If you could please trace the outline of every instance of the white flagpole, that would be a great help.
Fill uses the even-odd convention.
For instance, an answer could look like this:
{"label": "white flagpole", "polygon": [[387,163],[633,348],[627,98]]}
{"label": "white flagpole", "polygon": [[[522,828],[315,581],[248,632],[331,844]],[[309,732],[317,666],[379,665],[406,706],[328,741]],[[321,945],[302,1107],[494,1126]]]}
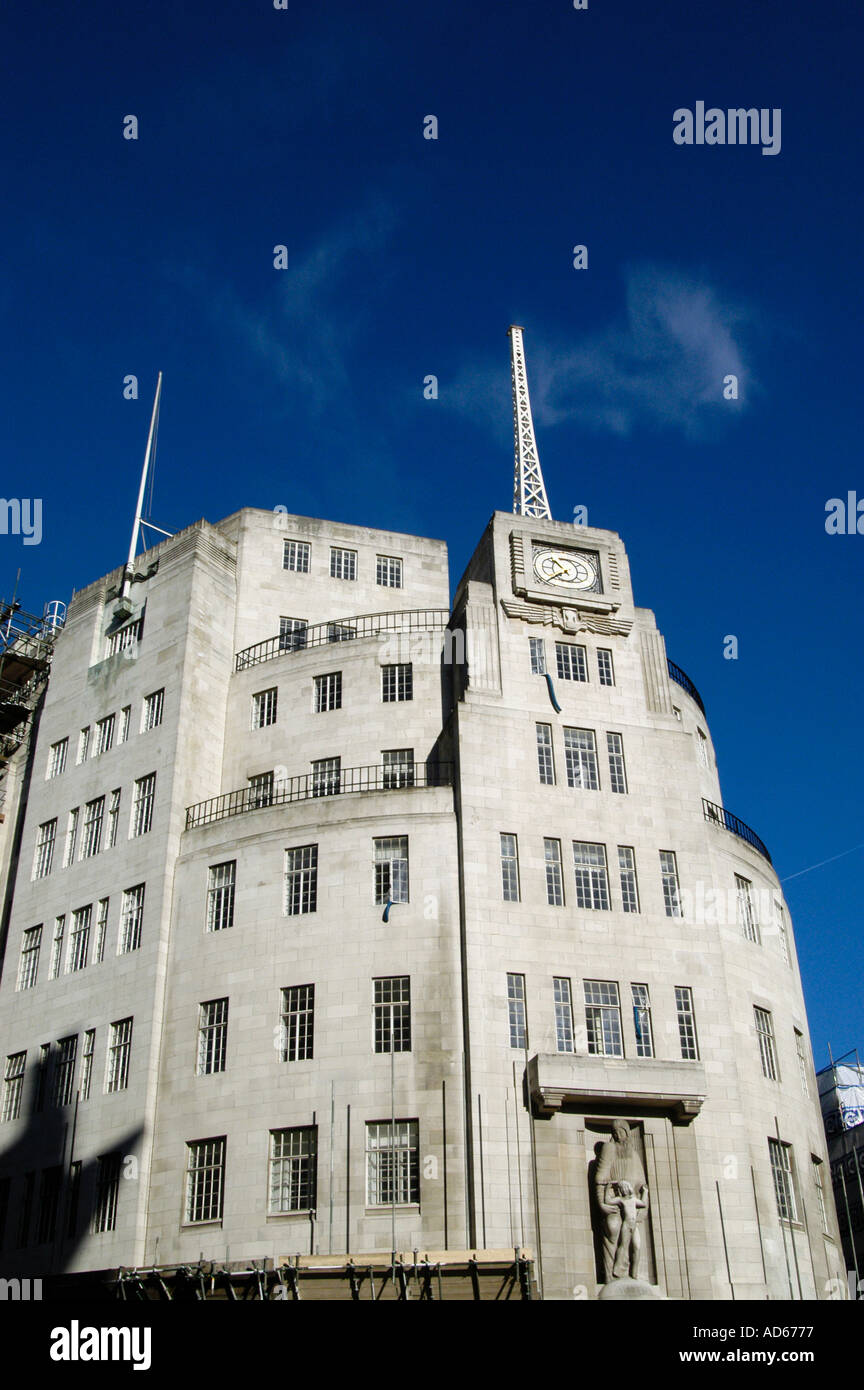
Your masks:
{"label": "white flagpole", "polygon": [[144,498],[148,474],[151,462],[161,397],[162,375],[161,370],[158,374],[157,384],[138,496],[129,552],[120,594],[121,599],[126,597],[130,588],[141,523]]}

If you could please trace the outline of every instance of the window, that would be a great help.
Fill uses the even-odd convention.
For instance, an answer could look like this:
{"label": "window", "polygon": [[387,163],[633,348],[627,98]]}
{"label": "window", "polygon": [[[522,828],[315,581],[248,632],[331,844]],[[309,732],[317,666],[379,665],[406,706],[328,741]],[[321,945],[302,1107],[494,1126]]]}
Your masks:
{"label": "window", "polygon": [[555,906],[564,906],[561,845],[560,840],[552,838],[544,838],[544,849],[547,897],[548,904]]}
{"label": "window", "polygon": [[146,732],[162,724],[164,704],[164,687],[144,697],[142,714],[142,732]]}
{"label": "window", "polygon": [[594,790],[599,789],[599,780],[596,749],[596,740],[594,731],[590,730],[564,727],[565,758],[568,786],[575,788],[590,789]]}
{"label": "window", "polygon": [[787,966],[791,964],[789,945],[784,907],[775,900],[774,904],[780,952]]}
{"label": "window", "polygon": [[311,788],[313,797],[325,796],[339,794],[341,782],[341,757],[332,757],[312,761],[312,771]]}
{"label": "window", "polygon": [[4,1086],[2,1120],[4,1122],[16,1120],[20,1117],[27,1052],[26,1051],[15,1054],[7,1055],[4,1076]]}
{"label": "window", "polygon": [[143,634],[143,615],[108,636],[107,656],[111,657],[131,648],[140,640]]}
{"label": "window", "polygon": [[95,755],[97,756],[111,750],[113,745],[115,729],[115,715],[112,714],[98,721],[96,725],[96,740]]}
{"label": "window", "polygon": [[524,1049],[528,1047],[527,1032],[527,1019],[524,975],[517,973],[507,973],[507,988],[509,1031],[509,1044],[511,1048]]}
{"label": "window", "polygon": [[102,833],[105,803],[105,797],[102,796],[85,804],[81,853],[81,858],[85,859],[98,853],[101,847]]}
{"label": "window", "polygon": [[413,668],[412,663],[402,663],[382,666],[382,702],[390,702],[407,701],[413,699]]}
{"label": "window", "polygon": [[91,731],[89,725],[80,731],[78,740],[77,763],[79,765],[85,762],[88,756],[90,744],[90,739]]}
{"label": "window", "polygon": [[540,782],[545,785],[554,785],[555,779],[552,734],[551,725],[539,722],[536,726],[538,766]]}
{"label": "window", "polygon": [[70,1165],[69,1182],[67,1191],[66,1234],[67,1238],[74,1238],[78,1232],[78,1217],[80,1196],[82,1161],[76,1160]]}
{"label": "window", "polygon": [[357,637],[356,627],[344,624],[330,622],[327,626],[327,642],[332,643],[351,640]]}
{"label": "window", "polygon": [[306,647],[308,625],[306,619],[299,619],[282,616],[280,620],[279,651],[292,651],[301,650]]}
{"label": "window", "polygon": [[79,808],[75,807],[68,814],[64,860],[64,867],[68,867],[74,862],[77,837],[79,814]]}
{"label": "window", "polygon": [[307,984],[282,989],[280,1060],[284,1062],[304,1061],[313,1059],[314,1029],[314,984]]}
{"label": "window", "polygon": [[308,573],[310,565],[310,543],[300,541],[286,540],[283,544],[283,569],[296,572]]}
{"label": "window", "polygon": [[586,651],[585,646],[555,642],[557,670],[559,679],[586,682],[588,678]]}
{"label": "window", "polygon": [[830,1234],[830,1229],[824,1195],[824,1190],[822,1172],[822,1159],[815,1155],[811,1155],[811,1162],[818,1209],[819,1209],[821,1229],[823,1233]]}
{"label": "window", "polygon": [[61,969],[65,924],[65,914],[56,917],[52,942],[52,952],[49,975],[49,979],[55,979],[59,977]]}
{"label": "window", "polygon": [[702,730],[697,728],[696,732],[697,750],[698,760],[701,766],[706,768],[710,768],[710,760],[708,750],[708,741],[707,737]]}
{"label": "window", "polygon": [[252,695],[251,708],[251,729],[255,729],[275,724],[277,709],[277,688],[274,687]]}
{"label": "window", "polygon": [[92,904],[76,910],[72,913],[66,968],[66,973],[73,973],[86,968],[89,956],[89,951],[92,908]]}
{"label": "window", "polygon": [[43,926],[39,925],[24,931],[23,935],[16,989],[21,990],[32,988],[36,984]]}
{"label": "window", "polygon": [[781,1220],[797,1221],[797,1209],[793,1178],[790,1146],[776,1139],[769,1138],[768,1143],[772,1175],[779,1216]]}
{"label": "window", "polygon": [[770,1080],[779,1080],[772,1016],[769,1010],[754,1006],[754,1018],[763,1075]]}
{"label": "window", "polygon": [[95,1040],[95,1030],[90,1029],[85,1032],[79,1085],[79,1100],[84,1101],[89,1099],[91,1089]]}
{"label": "window", "polygon": [[367,1141],[367,1201],[370,1206],[406,1205],[419,1202],[419,1125],[416,1119],[406,1120],[398,1119],[367,1123],[366,1127]]}
{"label": "window", "polygon": [[410,748],[382,750],[383,766],[383,789],[392,789],[414,785],[415,780],[414,757],[414,749]]}
{"label": "window", "polygon": [[125,954],[138,949],[141,944],[145,890],[143,883],[124,890],[122,898],[119,933],[118,954]]}
{"label": "window", "polygon": [[45,877],[51,872],[56,838],[57,822],[56,818],[39,826],[34,856],[34,862],[32,876],[33,880]]}
{"label": "window", "polygon": [[132,825],[131,836],[136,837],[149,832],[152,824],[152,818],[155,793],[156,773],[154,772],[135,781],[132,814]]}
{"label": "window", "polygon": [[50,745],[47,775],[49,779],[56,777],[62,774],[65,769],[68,751],[68,736]]}
{"label": "window", "polygon": [[187,1223],[198,1223],[222,1220],[225,1167],[225,1137],[219,1137],[187,1143],[188,1158],[187,1163],[185,1217]]}
{"label": "window", "polygon": [[317,1126],[308,1126],[271,1131],[269,1178],[269,1211],[271,1215],[314,1210],[316,1203]]}
{"label": "window", "polygon": [[601,648],[597,650],[597,659],[599,683],[604,686],[614,686],[615,683],[612,650]]}
{"label": "window", "polygon": [[397,588],[401,589],[403,585],[402,576],[402,558],[378,555],[376,563],[376,583],[380,586]]}
{"label": "window", "polygon": [[374,1053],[406,1052],[411,1050],[411,1025],[410,976],[378,978],[373,981],[374,992],[373,1015]]}
{"label": "window", "polygon": [[94,964],[103,961],[104,957],[105,943],[107,930],[110,899],[104,898],[98,902],[94,951]]}
{"label": "window", "polygon": [[750,881],[736,873],[735,880],[737,895],[737,905],[738,923],[746,940],[759,944],[760,940],[760,935],[755,913],[751,889],[752,885]]}
{"label": "window", "polygon": [[618,1056],[624,1055],[618,982],[585,980],[584,985],[588,1051],[589,1055]]}
{"label": "window", "polygon": [[809,1095],[808,1072],[808,1064],[803,1034],[798,1029],[794,1029],[796,1051],[802,1092],[805,1097]]}
{"label": "window", "polygon": [[600,844],[573,841],[574,866],[576,885],[577,907],[595,910],[609,910],[610,905],[605,845]]}
{"label": "window", "polygon": [[607,736],[607,746],[609,762],[611,789],[613,793],[627,794],[628,789],[623,747],[623,739],[621,734],[609,732]]}
{"label": "window", "polygon": [[128,741],[130,732],[131,714],[131,706],[127,705],[120,710],[120,722],[118,738],[118,743],[122,744]]}
{"label": "window", "polygon": [[531,674],[546,674],[546,669],[545,646],[544,639],[532,637],[529,639],[530,661]]}
{"label": "window", "polygon": [[266,807],[273,803],[274,795],[274,774],[272,770],[248,778],[249,802],[250,809],[258,809]]}
{"label": "window", "polygon": [[58,1165],[44,1170],[41,1175],[39,1205],[36,1232],[36,1244],[51,1243],[55,1238],[63,1171],[63,1167]]}
{"label": "window", "polygon": [[44,1109],[48,1088],[48,1079],[50,1070],[51,1054],[51,1042],[40,1044],[37,1068],[36,1089],[34,1104],[35,1113],[41,1113]]}
{"label": "window", "polygon": [[29,1238],[31,1217],[36,1177],[35,1172],[31,1171],[24,1174],[24,1191],[20,1204],[18,1234],[18,1247],[26,1246]]}
{"label": "window", "polygon": [[109,1024],[109,1035],[105,1092],[112,1093],[126,1089],[128,1085],[133,1019],[129,1017]]}
{"label": "window", "polygon": [[226,1071],[226,1061],[228,1016],[228,997],[200,1003],[199,1011],[197,1075],[207,1075]]}
{"label": "window", "polygon": [[569,978],[559,977],[553,977],[553,983],[557,1052],[574,1053],[574,1034],[571,984]]}
{"label": "window", "polygon": [[670,917],[682,917],[682,912],[680,901],[679,884],[676,857],[675,853],[670,851],[660,851],[662,886],[666,915]]}
{"label": "window", "polygon": [[500,833],[500,850],[503,898],[505,902],[520,902],[518,852],[518,845],[517,838],[514,834]]}
{"label": "window", "polygon": [[674,716],[678,722],[682,722],[682,717],[680,708],[673,705],[672,710]]}
{"label": "window", "polygon": [[58,1108],[70,1104],[74,1095],[75,1066],[77,1058],[78,1036],[72,1035],[58,1040],[54,1073],[53,1104]]}
{"label": "window", "polygon": [[625,846],[618,846],[618,860],[623,912],[628,913],[638,913],[640,908],[634,848]]}
{"label": "window", "polygon": [[98,1157],[96,1190],[92,1228],[93,1233],[112,1231],[116,1228],[116,1223],[121,1165],[121,1157],[118,1153]]}
{"label": "window", "polygon": [[653,1033],[649,992],[647,984],[639,983],[633,983],[631,987],[634,1024],[636,1039],[636,1057],[654,1057]]}
{"label": "window", "polygon": [[208,868],[208,882],[206,930],[212,932],[230,928],[234,926],[234,914],[236,871],[236,861],[227,861]]}
{"label": "window", "polygon": [[405,903],[409,902],[408,836],[377,838],[373,839],[375,876],[374,883],[376,905],[385,905],[389,902],[396,903]]}
{"label": "window", "polygon": [[336,672],[325,675],[315,676],[314,681],[314,712],[322,712],[342,708],[342,672]]}
{"label": "window", "polygon": [[675,986],[676,1008],[682,1059],[687,1060],[699,1060],[699,1054],[691,987]]}
{"label": "window", "polygon": [[317,903],[317,844],[286,849],[285,876],[285,915],[298,915],[315,911]]}
{"label": "window", "polygon": [[357,551],[336,547],[330,547],[330,577],[342,580],[356,580]]}
{"label": "window", "polygon": [[121,789],[113,789],[110,795],[108,814],[108,831],[106,848],[113,848],[116,844],[118,835],[121,794]]}

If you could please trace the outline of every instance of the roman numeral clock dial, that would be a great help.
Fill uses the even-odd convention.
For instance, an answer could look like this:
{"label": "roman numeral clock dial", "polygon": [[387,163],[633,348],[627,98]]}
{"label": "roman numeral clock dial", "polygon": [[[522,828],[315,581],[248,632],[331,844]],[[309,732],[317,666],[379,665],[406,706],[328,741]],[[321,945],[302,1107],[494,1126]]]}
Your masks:
{"label": "roman numeral clock dial", "polygon": [[546,548],[535,548],[533,556],[533,568],[535,576],[544,584],[558,586],[581,592],[602,592],[599,569],[598,556],[592,553]]}

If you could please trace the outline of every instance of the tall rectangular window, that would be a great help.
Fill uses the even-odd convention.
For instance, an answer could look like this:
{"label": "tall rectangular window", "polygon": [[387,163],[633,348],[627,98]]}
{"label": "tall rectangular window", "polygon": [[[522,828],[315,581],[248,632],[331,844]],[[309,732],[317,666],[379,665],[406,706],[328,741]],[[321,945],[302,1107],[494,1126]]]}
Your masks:
{"label": "tall rectangular window", "polygon": [[316,1199],[317,1125],[270,1131],[269,1194],[269,1213],[273,1215],[315,1210]]}
{"label": "tall rectangular window", "polygon": [[228,1013],[229,999],[225,997],[200,1003],[199,1010],[197,1075],[207,1075],[226,1071]]}
{"label": "tall rectangular window", "polygon": [[82,1102],[89,1099],[91,1090],[95,1041],[95,1030],[90,1029],[85,1032],[82,1054],[81,1069],[79,1081],[79,1097]]}
{"label": "tall rectangular window", "polygon": [[779,1077],[772,1017],[771,1012],[754,1005],[754,1019],[759,1048],[760,1058],[763,1075],[768,1079],[776,1081]]}
{"label": "tall rectangular window", "polygon": [[507,833],[500,833],[500,844],[501,868],[503,898],[505,902],[520,902],[520,895],[518,853],[518,843],[516,835]]}
{"label": "tall rectangular window", "polygon": [[6,1057],[4,1076],[4,1084],[2,1118],[2,1122],[13,1121],[20,1117],[27,1053],[25,1051],[15,1054],[11,1054]]}
{"label": "tall rectangular window", "polygon": [[381,586],[401,589],[403,585],[403,575],[402,558],[378,555],[376,562],[376,583]]}
{"label": "tall rectangular window", "polygon": [[77,841],[79,814],[79,807],[70,810],[68,814],[64,860],[64,867],[69,867],[74,861]]}
{"label": "tall rectangular window", "polygon": [[78,1234],[78,1224],[82,1163],[79,1159],[72,1162],[70,1166],[66,1208],[66,1235],[70,1240]]}
{"label": "tall rectangular window", "polygon": [[520,973],[507,973],[507,989],[510,1048],[523,1049],[527,1048],[527,1016],[526,1009],[525,976]]}
{"label": "tall rectangular window", "polygon": [[650,998],[647,984],[634,982],[631,986],[634,1026],[636,1038],[636,1056],[641,1057],[654,1057],[653,1029],[652,1024]]}
{"label": "tall rectangular window", "polygon": [[564,727],[565,758],[568,784],[572,788],[599,789],[599,781],[595,733],[591,730]]}
{"label": "tall rectangular window", "polygon": [[62,774],[65,769],[68,751],[68,736],[50,745],[47,775],[49,779],[56,777]]}
{"label": "tall rectangular window", "polygon": [[784,907],[774,899],[775,918],[777,927],[780,952],[786,965],[791,965],[791,960]]}
{"label": "tall rectangular window", "polygon": [[619,990],[617,982],[607,981],[585,980],[584,985],[588,1053],[592,1055],[624,1056]]}
{"label": "tall rectangular window", "polygon": [[419,1202],[419,1125],[416,1119],[397,1119],[367,1123],[366,1129],[367,1143],[366,1151],[367,1165],[367,1202],[369,1206],[409,1205]]}
{"label": "tall rectangular window", "polygon": [[92,903],[72,912],[66,968],[66,974],[77,972],[85,968],[88,963],[92,912]]}
{"label": "tall rectangular window", "polygon": [[569,978],[554,976],[553,980],[556,1038],[557,1052],[574,1053],[574,1030],[571,985]]}
{"label": "tall rectangular window", "polygon": [[102,833],[105,803],[105,797],[101,796],[85,804],[81,852],[81,858],[85,859],[98,853],[101,848]]}
{"label": "tall rectangular window", "polygon": [[32,879],[36,880],[48,876],[52,868],[56,840],[57,824],[57,818],[41,824],[38,828],[32,875]]}
{"label": "tall rectangular window", "polygon": [[542,785],[554,785],[555,779],[552,733],[551,725],[544,723],[536,723],[536,734],[539,778]]}
{"label": "tall rectangular window", "polygon": [[559,679],[586,682],[588,678],[588,673],[585,646],[555,642],[557,671]]}
{"label": "tall rectangular window", "polygon": [[52,951],[49,975],[49,979],[57,979],[61,972],[65,925],[65,914],[56,917],[52,942]]}
{"label": "tall rectangular window", "polygon": [[327,796],[339,794],[341,785],[341,757],[331,757],[312,761],[311,791],[313,797]]}
{"label": "tall rectangular window", "polygon": [[382,750],[383,768],[383,789],[391,789],[409,786],[413,786],[415,782],[414,753],[414,748]]}
{"label": "tall rectangular window", "polygon": [[115,724],[115,716],[113,713],[99,720],[96,725],[96,743],[95,752],[97,756],[111,750],[114,742]]}
{"label": "tall rectangular window", "polygon": [[376,978],[373,982],[373,1033],[375,1053],[406,1052],[411,1050],[411,1023],[410,976]]}
{"label": "tall rectangular window", "polygon": [[623,912],[629,913],[638,913],[640,909],[637,874],[634,848],[627,846],[618,846],[618,860]]}
{"label": "tall rectangular window", "polygon": [[97,1170],[96,1189],[92,1227],[92,1233],[102,1233],[115,1230],[116,1224],[121,1166],[121,1154],[111,1154],[98,1157]]}
{"label": "tall rectangular window", "polygon": [[622,735],[616,732],[607,732],[607,745],[610,774],[610,785],[613,793],[626,794],[628,790]]}
{"label": "tall rectangular window", "polygon": [[808,1064],[803,1034],[797,1029],[793,1029],[794,1033],[797,1059],[802,1093],[805,1097],[809,1095],[808,1072]]}
{"label": "tall rectangular window", "polygon": [[222,1219],[225,1170],[225,1153],[226,1141],[224,1136],[187,1143],[187,1158],[185,1220],[190,1224],[216,1221]]}
{"label": "tall rectangular window", "polygon": [[710,760],[708,750],[708,741],[707,737],[702,730],[697,728],[696,733],[698,758],[700,765],[706,768],[710,768]]}
{"label": "tall rectangular window", "polygon": [[408,842],[407,836],[375,838],[373,842],[374,852],[374,888],[376,905],[384,905],[389,901],[393,903],[407,903],[409,899],[409,875]]}
{"label": "tall rectangular window", "polygon": [[86,761],[89,753],[91,733],[90,726],[86,726],[80,730],[78,739],[77,764],[80,765]]}
{"label": "tall rectangular window", "polygon": [[58,1108],[70,1104],[74,1096],[75,1088],[75,1072],[77,1057],[78,1038],[77,1034],[58,1039],[54,1072],[53,1103]]}
{"label": "tall rectangular window", "polygon": [[820,1217],[820,1226],[823,1234],[830,1234],[830,1229],[825,1201],[822,1171],[822,1161],[817,1155],[811,1155],[811,1163],[818,1210]]}
{"label": "tall rectangular window", "polygon": [[38,925],[24,931],[23,935],[16,989],[20,991],[34,987],[37,979],[39,959],[41,947],[42,925]]}
{"label": "tall rectangular window", "polygon": [[280,616],[279,651],[295,651],[305,649],[307,640],[308,623],[306,619],[302,619]]}
{"label": "tall rectangular window", "polygon": [[599,648],[597,651],[598,672],[599,682],[602,686],[613,686],[615,683],[612,650]]}
{"label": "tall rectangular window", "polygon": [[36,1232],[36,1244],[52,1243],[55,1238],[63,1172],[62,1166],[56,1165],[42,1171],[41,1175],[39,1205]]}
{"label": "tall rectangular window", "polygon": [[342,580],[356,580],[357,564],[357,551],[336,547],[330,547],[330,577]]}
{"label": "tall rectangular window", "polygon": [[48,1086],[51,1064],[51,1043],[40,1044],[37,1068],[34,1108],[35,1113],[43,1113],[48,1093]]}
{"label": "tall rectangular window", "polygon": [[120,712],[120,722],[118,738],[118,743],[123,744],[128,741],[130,733],[131,715],[131,705],[123,706]]}
{"label": "tall rectangular window", "polygon": [[209,867],[208,876],[207,908],[206,929],[210,932],[231,928],[234,924],[234,914],[236,875],[236,861],[227,861]]}
{"label": "tall rectangular window", "polygon": [[561,846],[560,840],[553,838],[544,838],[544,850],[547,898],[547,904],[555,906],[564,906],[564,899]]}
{"label": "tall rectangular window", "polygon": [[259,809],[272,805],[274,798],[274,772],[271,770],[266,772],[252,776],[248,780],[249,809]]}
{"label": "tall rectangular window", "polygon": [[127,1088],[128,1084],[133,1024],[133,1019],[129,1017],[109,1024],[109,1032],[105,1092],[109,1093],[118,1092]]}
{"label": "tall rectangular window", "polygon": [[17,1243],[19,1247],[25,1247],[29,1241],[32,1210],[36,1178],[35,1171],[29,1171],[24,1176],[24,1190],[20,1201],[19,1212],[18,1235]]}
{"label": "tall rectangular window", "polygon": [[97,963],[104,959],[110,901],[107,897],[98,901],[93,961]]}
{"label": "tall rectangular window", "polygon": [[132,814],[132,822],[131,837],[136,837],[147,833],[151,828],[155,795],[156,773],[154,772],[135,781]]}
{"label": "tall rectangular window", "polygon": [[285,540],[283,544],[283,569],[308,574],[310,565],[310,543],[293,540]]}
{"label": "tall rectangular window", "polygon": [[304,1061],[313,1059],[314,1033],[314,983],[282,988],[280,1060],[284,1062]]}
{"label": "tall rectangular window", "polygon": [[769,1138],[768,1143],[772,1175],[779,1217],[783,1220],[794,1222],[798,1219],[792,1168],[790,1146],[774,1138]]}
{"label": "tall rectangular window", "polygon": [[610,905],[605,845],[595,843],[573,841],[574,866],[576,885],[576,906],[584,909],[601,910],[609,910]]}
{"label": "tall rectangular window", "polygon": [[145,893],[145,884],[142,883],[124,890],[122,898],[119,937],[118,954],[124,954],[139,949],[141,944]]}
{"label": "tall rectangular window", "polygon": [[342,708],[342,672],[335,672],[314,677],[314,712],[322,712]]}
{"label": "tall rectangular window", "polygon": [[746,940],[759,944],[760,934],[753,903],[751,882],[736,873],[735,878],[737,901],[738,924]]}
{"label": "tall rectangular window", "polygon": [[666,915],[670,917],[682,917],[676,854],[671,851],[660,851],[661,874],[663,895]]}
{"label": "tall rectangular window", "polygon": [[407,701],[413,699],[413,663],[399,663],[382,666],[382,699],[384,703],[391,702]]}
{"label": "tall rectangular window", "polygon": [[119,817],[121,797],[121,789],[113,789],[110,795],[108,813],[108,828],[106,848],[110,849],[116,846],[119,828]]}
{"label": "tall rectangular window", "polygon": [[144,697],[142,716],[142,732],[147,732],[162,724],[164,704],[164,687]]}
{"label": "tall rectangular window", "polygon": [[251,729],[256,729],[275,724],[277,713],[277,703],[278,687],[273,687],[251,695]]}
{"label": "tall rectangular window", "polygon": [[286,849],[285,870],[285,906],[284,910],[286,915],[298,915],[316,911],[317,901],[317,843],[293,848]]}
{"label": "tall rectangular window", "polygon": [[545,642],[543,638],[529,637],[530,664],[531,674],[546,674]]}
{"label": "tall rectangular window", "polygon": [[676,1009],[682,1060],[699,1060],[698,1038],[697,1037],[692,992],[691,987],[675,986]]}

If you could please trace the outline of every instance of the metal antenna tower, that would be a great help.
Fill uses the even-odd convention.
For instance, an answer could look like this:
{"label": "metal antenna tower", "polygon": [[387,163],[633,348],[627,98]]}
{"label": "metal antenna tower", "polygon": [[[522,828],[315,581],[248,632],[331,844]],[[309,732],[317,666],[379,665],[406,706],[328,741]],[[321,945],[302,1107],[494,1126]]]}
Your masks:
{"label": "metal antenna tower", "polygon": [[515,455],[513,512],[519,514],[541,518],[552,519],[540,465],[531,411],[521,327],[513,325],[508,330],[511,343],[511,371],[514,415]]}

